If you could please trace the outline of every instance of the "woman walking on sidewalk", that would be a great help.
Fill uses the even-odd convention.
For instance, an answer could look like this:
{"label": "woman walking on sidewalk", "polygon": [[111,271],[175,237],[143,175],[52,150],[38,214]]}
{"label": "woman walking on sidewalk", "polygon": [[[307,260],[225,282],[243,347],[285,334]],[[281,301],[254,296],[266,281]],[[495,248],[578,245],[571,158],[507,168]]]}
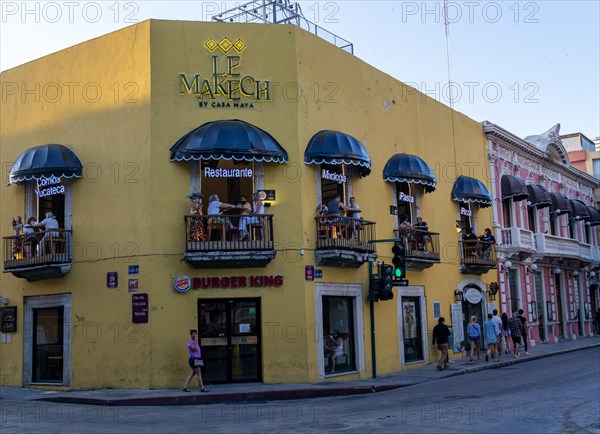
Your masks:
{"label": "woman walking on sidewalk", "polygon": [[498,356],[497,347],[499,336],[499,329],[497,323],[493,319],[492,313],[488,313],[488,320],[484,324],[484,338],[486,347],[487,347],[485,359],[487,363],[489,360],[490,352],[495,362],[499,361]]}
{"label": "woman walking on sidewalk", "polygon": [[188,392],[192,392],[188,387],[195,374],[198,380],[198,384],[201,388],[200,392],[210,392],[204,386],[201,373],[201,368],[203,364],[201,357],[201,352],[200,347],[197,341],[198,335],[197,330],[190,330],[190,334],[191,338],[188,342],[189,357],[188,361],[191,371],[187,378],[185,383],[183,387],[183,391]]}
{"label": "woman walking on sidewalk", "polygon": [[478,324],[476,316],[472,316],[469,324],[467,328],[467,333],[469,341],[470,349],[470,361],[473,361],[473,355],[474,349],[476,349],[477,357],[481,361],[480,350],[481,326]]}
{"label": "woman walking on sidewalk", "polygon": [[502,337],[504,340],[505,348],[504,350],[506,354],[507,354],[511,353],[510,346],[510,340],[509,338],[510,334],[510,330],[508,324],[508,315],[505,313],[503,313],[501,318],[502,324]]}

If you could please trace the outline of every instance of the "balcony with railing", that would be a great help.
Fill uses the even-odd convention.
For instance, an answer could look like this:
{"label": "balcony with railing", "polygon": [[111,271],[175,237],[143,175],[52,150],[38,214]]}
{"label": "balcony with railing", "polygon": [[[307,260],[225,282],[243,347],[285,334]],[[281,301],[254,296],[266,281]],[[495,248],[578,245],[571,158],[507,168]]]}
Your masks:
{"label": "balcony with railing", "polygon": [[16,236],[3,237],[3,272],[11,272],[14,276],[32,281],[61,277],[70,271],[72,264],[72,230],[53,229],[46,231],[42,231],[31,234],[24,234]]}
{"label": "balcony with railing", "polygon": [[316,217],[317,240],[316,245],[316,264],[344,268],[358,268],[364,263],[376,260],[375,244],[371,241],[375,240],[375,222],[334,215],[323,215]]}
{"label": "balcony with railing", "polygon": [[185,216],[185,234],[186,244],[184,259],[195,268],[243,268],[264,267],[276,257],[273,238],[273,216],[264,214],[247,214],[242,216],[208,215],[204,216],[192,215]]}
{"label": "balcony with railing", "polygon": [[509,257],[518,256],[519,260],[523,260],[533,255],[536,250],[534,234],[532,231],[517,227],[503,228],[501,234],[502,240],[501,244],[496,246],[496,250],[503,252]]}
{"label": "balcony with railing", "polygon": [[401,233],[398,229],[394,230],[397,239],[401,239],[405,241],[406,262],[406,266],[408,270],[420,271],[424,269],[432,267],[435,263],[440,263],[440,243],[439,238],[440,234],[435,232],[425,231],[413,228],[408,232]]}
{"label": "balcony with railing", "polygon": [[486,273],[490,270],[496,268],[496,259],[495,244],[479,240],[461,240],[459,243],[460,247],[461,261],[461,265],[460,272],[466,274],[482,274]]}
{"label": "balcony with railing", "polygon": [[579,241],[575,239],[560,237],[548,234],[535,233],[536,255],[540,257],[555,257],[559,259],[565,259],[578,260],[587,263],[591,263],[595,261],[593,249],[591,245]]}

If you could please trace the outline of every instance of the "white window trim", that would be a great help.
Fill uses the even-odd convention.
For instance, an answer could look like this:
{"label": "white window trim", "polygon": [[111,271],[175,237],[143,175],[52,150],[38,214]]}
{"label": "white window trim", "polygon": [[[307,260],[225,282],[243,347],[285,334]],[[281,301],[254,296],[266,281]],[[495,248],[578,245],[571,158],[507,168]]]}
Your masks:
{"label": "white window trim", "polygon": [[418,361],[410,362],[408,364],[419,363],[425,361],[429,361],[429,350],[427,320],[427,305],[424,288],[423,286],[413,286],[409,287],[398,287],[397,307],[399,340],[400,364],[405,365],[406,364],[405,359],[403,339],[403,320],[402,297],[418,297],[421,321],[420,326],[422,341],[422,345],[423,359]]}
{"label": "white window trim", "polygon": [[342,374],[348,374],[365,371],[364,338],[363,315],[363,307],[362,286],[359,284],[339,284],[317,283],[315,286],[316,327],[315,328],[315,341],[317,345],[317,360],[318,378],[322,379],[326,378],[325,372],[323,338],[324,334],[323,323],[323,309],[322,296],[332,296],[353,297],[355,349],[355,357],[356,371],[350,371]]}

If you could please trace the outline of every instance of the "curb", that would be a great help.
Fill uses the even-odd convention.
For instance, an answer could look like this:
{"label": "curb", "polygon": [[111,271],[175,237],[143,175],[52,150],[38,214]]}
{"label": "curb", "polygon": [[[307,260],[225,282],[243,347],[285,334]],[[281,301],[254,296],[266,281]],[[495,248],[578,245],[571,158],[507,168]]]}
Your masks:
{"label": "curb", "polygon": [[[140,398],[108,399],[64,396],[41,398],[35,400],[58,403],[91,405],[115,407],[120,406],[148,406],[189,405],[271,401],[359,395],[384,392],[425,383],[429,381],[422,381],[417,383],[409,383],[405,384],[395,383],[376,385],[331,387],[324,389],[293,389],[273,391],[238,392],[215,394],[205,394]],[[516,359],[463,369],[443,376],[430,381],[435,381],[490,369],[498,369],[503,367],[583,350],[600,347],[600,342],[580,347],[562,350],[531,356],[521,359]]]}

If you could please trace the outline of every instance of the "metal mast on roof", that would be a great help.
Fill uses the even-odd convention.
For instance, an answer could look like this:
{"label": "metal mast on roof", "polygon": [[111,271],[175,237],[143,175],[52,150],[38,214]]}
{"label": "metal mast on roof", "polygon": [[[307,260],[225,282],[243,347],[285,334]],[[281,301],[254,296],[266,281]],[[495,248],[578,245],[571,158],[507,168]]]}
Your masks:
{"label": "metal mast on roof", "polygon": [[353,44],[306,19],[303,14],[300,5],[289,0],[254,0],[223,12],[212,16],[212,20],[221,22],[277,24],[291,24],[302,28],[353,54]]}

